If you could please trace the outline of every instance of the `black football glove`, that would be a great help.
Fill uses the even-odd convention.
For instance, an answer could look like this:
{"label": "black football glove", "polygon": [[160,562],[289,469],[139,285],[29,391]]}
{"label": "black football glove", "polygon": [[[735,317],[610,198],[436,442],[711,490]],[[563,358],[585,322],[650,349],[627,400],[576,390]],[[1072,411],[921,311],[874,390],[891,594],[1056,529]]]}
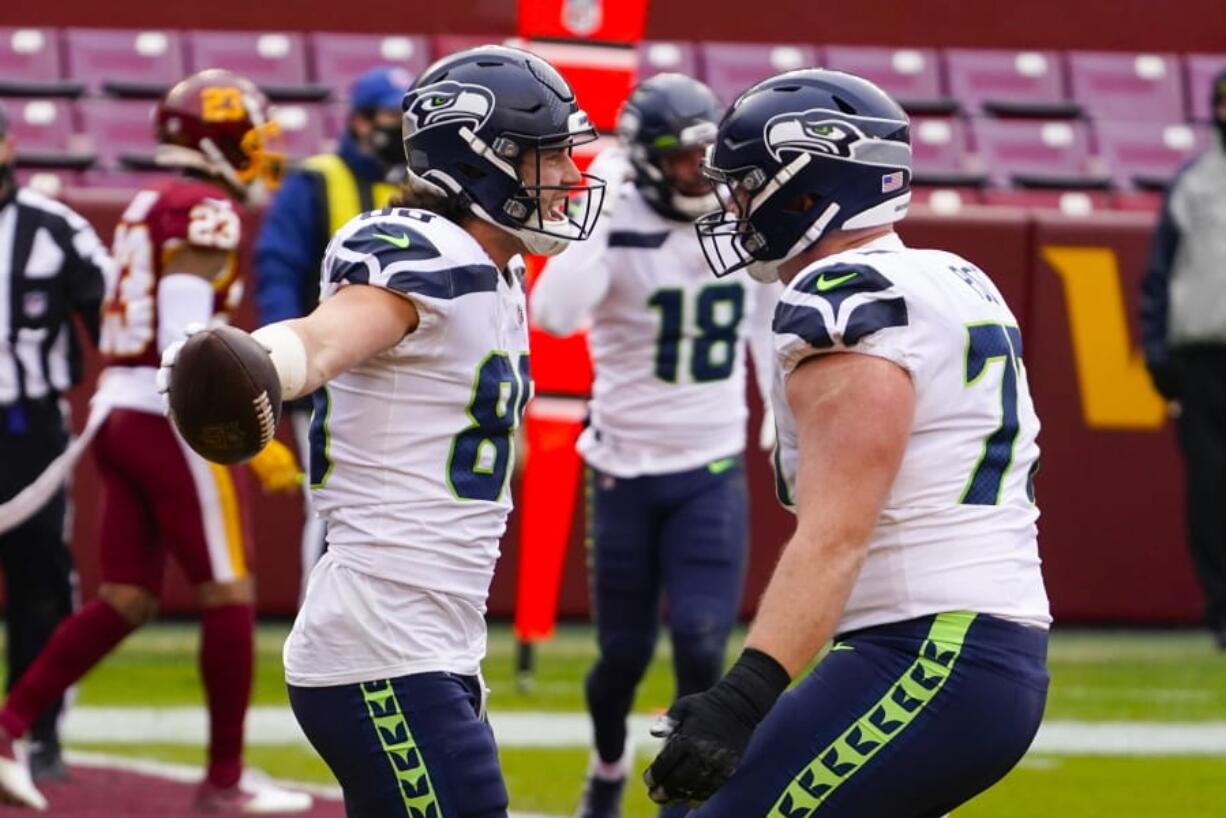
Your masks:
{"label": "black football glove", "polygon": [[644,775],[650,798],[658,804],[705,801],[734,773],[754,730],[790,682],[787,671],[767,653],[747,648],[725,677],[710,690],[678,699],[652,730],[653,734],[666,739],[663,747]]}

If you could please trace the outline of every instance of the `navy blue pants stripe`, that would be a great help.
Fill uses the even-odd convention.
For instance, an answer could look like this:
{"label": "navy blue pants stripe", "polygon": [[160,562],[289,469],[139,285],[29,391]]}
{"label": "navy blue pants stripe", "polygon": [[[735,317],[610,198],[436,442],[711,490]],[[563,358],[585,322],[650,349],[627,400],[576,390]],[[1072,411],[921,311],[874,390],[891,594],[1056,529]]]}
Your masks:
{"label": "navy blue pants stripe", "polygon": [[782,697],[755,733],[738,771],[712,799],[692,813],[692,818],[940,818],[998,781],[1024,756],[1041,722],[1047,691],[1046,632],[980,614],[971,623],[960,646],[932,642],[934,616],[845,634],[808,677]]}
{"label": "navy blue pants stripe", "polygon": [[508,797],[500,769],[494,737],[488,723],[478,716],[481,696],[479,679],[444,673],[423,673],[394,679],[323,688],[289,687],[291,707],[307,738],[332,771],[343,790],[348,818],[506,818]]}
{"label": "navy blue pants stripe", "polygon": [[596,750],[607,763],[621,758],[626,740],[626,718],[633,703],[635,691],[653,656],[661,619],[661,599],[667,601],[667,624],[671,635],[678,696],[698,692],[712,686],[722,674],[727,638],[736,620],[743,581],[748,523],[745,477],[741,458],[733,458],[686,472],[621,479],[589,468],[589,579],[594,608],[599,657],[586,679],[586,696],[594,727]]}

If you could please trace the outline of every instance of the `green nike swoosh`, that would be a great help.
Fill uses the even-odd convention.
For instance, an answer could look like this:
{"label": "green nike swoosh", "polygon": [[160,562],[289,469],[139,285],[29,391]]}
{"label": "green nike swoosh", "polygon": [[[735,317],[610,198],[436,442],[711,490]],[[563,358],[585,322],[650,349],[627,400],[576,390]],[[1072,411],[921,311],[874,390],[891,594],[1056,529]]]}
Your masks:
{"label": "green nike swoosh", "polygon": [[831,647],[830,652],[841,651],[854,651],[854,646],[844,643],[836,643]]}
{"label": "green nike swoosh", "polygon": [[825,292],[838,286],[856,277],[858,272],[852,272],[833,279],[827,279],[824,273],[819,276],[816,283],[816,290],[819,292]]}
{"label": "green nike swoosh", "polygon": [[410,237],[407,235],[394,236],[375,232],[374,237],[385,241],[400,249],[407,249],[410,243]]}
{"label": "green nike swoosh", "polygon": [[713,462],[708,465],[708,471],[714,475],[718,475],[726,471],[736,465],[737,458],[733,457],[719,460]]}

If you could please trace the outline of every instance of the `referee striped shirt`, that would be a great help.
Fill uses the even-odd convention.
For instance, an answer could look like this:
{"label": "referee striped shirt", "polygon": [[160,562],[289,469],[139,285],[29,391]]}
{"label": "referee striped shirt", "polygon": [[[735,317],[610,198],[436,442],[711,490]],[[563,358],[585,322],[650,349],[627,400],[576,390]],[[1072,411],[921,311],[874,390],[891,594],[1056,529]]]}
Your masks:
{"label": "referee striped shirt", "polygon": [[107,283],[115,276],[114,266],[106,249],[85,219],[59,202],[22,188],[0,202],[0,407],[22,401],[54,398],[81,380],[81,346],[71,318],[74,313],[80,317],[80,325],[96,346],[99,332],[100,309]]}

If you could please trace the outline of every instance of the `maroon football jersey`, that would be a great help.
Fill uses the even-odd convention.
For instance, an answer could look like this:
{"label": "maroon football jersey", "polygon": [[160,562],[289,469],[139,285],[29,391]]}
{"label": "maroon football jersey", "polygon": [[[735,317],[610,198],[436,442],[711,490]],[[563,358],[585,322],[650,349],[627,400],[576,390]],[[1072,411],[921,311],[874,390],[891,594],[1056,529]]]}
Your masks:
{"label": "maroon football jersey", "polygon": [[174,257],[185,246],[228,251],[229,257],[226,269],[214,281],[214,318],[224,318],[237,307],[243,292],[236,261],[241,229],[237,202],[221,187],[202,181],[183,178],[156,183],[137,192],[116,226],[112,247],[118,275],[110,285],[103,305],[100,347],[106,366],[129,366],[158,367],[161,358],[157,346],[158,320],[156,294],[162,276],[175,273]]}

